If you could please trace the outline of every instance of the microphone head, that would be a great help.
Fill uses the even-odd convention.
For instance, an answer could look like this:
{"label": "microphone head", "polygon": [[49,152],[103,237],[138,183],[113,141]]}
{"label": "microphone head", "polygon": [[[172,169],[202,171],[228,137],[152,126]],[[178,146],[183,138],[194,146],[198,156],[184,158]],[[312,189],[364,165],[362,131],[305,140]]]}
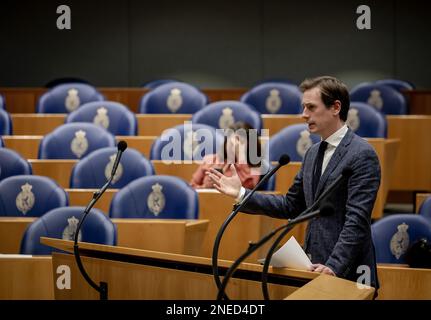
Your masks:
{"label": "microphone head", "polygon": [[333,214],[334,214],[335,210],[333,205],[328,203],[326,203],[322,205],[320,209],[320,216],[329,216]]}
{"label": "microphone head", "polygon": [[119,141],[117,145],[118,150],[122,152],[127,148],[127,144],[126,142],[122,140],[123,141]]}
{"label": "microphone head", "polygon": [[343,177],[347,178],[351,176],[353,174],[353,170],[349,167],[347,167],[343,169],[342,173]]}
{"label": "microphone head", "polygon": [[280,166],[283,166],[289,163],[290,162],[290,158],[289,155],[285,154],[284,154],[280,156],[279,161],[278,161]]}

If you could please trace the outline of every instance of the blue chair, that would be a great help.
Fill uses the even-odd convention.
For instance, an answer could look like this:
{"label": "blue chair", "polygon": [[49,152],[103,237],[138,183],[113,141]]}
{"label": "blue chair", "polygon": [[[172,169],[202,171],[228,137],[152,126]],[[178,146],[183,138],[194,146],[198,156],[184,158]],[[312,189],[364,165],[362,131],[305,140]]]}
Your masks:
{"label": "blue chair", "polygon": [[206,95],[190,84],[179,82],[170,82],[159,86],[149,92],[142,97],[140,104],[140,113],[155,114],[168,114],[172,113],[191,114],[201,110],[206,105],[207,101]]}
{"label": "blue chair", "polygon": [[90,122],[101,126],[110,132],[114,135],[137,135],[137,121],[134,113],[121,103],[108,101],[97,101],[95,102],[91,102],[84,104],[78,109],[69,114],[66,119],[66,123],[79,122]]}
{"label": "blue chair", "polygon": [[19,154],[13,150],[5,148],[0,148],[0,181],[6,178],[11,176],[22,175],[32,175],[32,170],[31,166],[27,160],[23,159],[20,154]]}
{"label": "blue chair", "polygon": [[[70,188],[99,188],[104,185],[111,175],[113,165],[117,152],[117,148],[113,147],[107,147],[94,151],[80,161],[74,166],[71,174],[70,183]],[[141,177],[154,174],[154,170],[150,161],[146,159],[143,155],[136,150],[129,148],[124,151],[112,183],[110,188],[121,188],[130,182]]]}
{"label": "blue chair", "polygon": [[270,83],[264,83],[256,86],[247,92],[241,97],[241,101],[253,106],[256,110],[263,114],[297,114],[302,113],[302,94],[298,88],[299,87],[293,85],[282,83],[268,82]]}
{"label": "blue chair", "polygon": [[383,218],[372,224],[371,228],[373,240],[375,246],[377,262],[380,263],[388,263],[405,264],[405,254],[408,248],[419,239],[424,238],[431,242],[431,224],[422,216],[414,214],[392,214]]}
{"label": "blue chair", "polygon": [[12,122],[10,116],[8,112],[2,109],[0,109],[0,135],[11,135],[12,133]]}
{"label": "blue chair", "polygon": [[387,123],[385,115],[380,112],[371,106],[365,103],[356,101],[350,103],[350,107],[346,123],[349,127],[353,131],[357,134],[362,137],[373,138],[385,138],[387,135]]}
{"label": "blue chair", "polygon": [[68,205],[68,197],[65,191],[54,181],[48,177],[31,175],[20,175],[8,177],[0,182],[0,216],[19,217],[39,217],[52,209]]}
{"label": "blue chair", "polygon": [[[20,254],[45,255],[49,255],[56,250],[40,243],[40,237],[46,237],[55,238],[73,241],[79,221],[83,215],[84,207],[64,207],[51,210],[41,217],[29,225],[24,234],[21,244]],[[116,227],[108,217],[100,210],[93,208],[87,216],[81,228],[78,238],[79,241],[93,243],[115,246],[117,242],[117,232]]]}
{"label": "blue chair", "polygon": [[0,135],[0,148],[4,147],[4,143],[2,138]]}
{"label": "blue chair", "polygon": [[425,200],[421,205],[419,209],[419,215],[425,218],[431,223],[431,196],[430,196],[425,199]]}
{"label": "blue chair", "polygon": [[321,140],[319,136],[310,133],[306,124],[294,124],[286,127],[272,136],[270,138],[268,144],[270,161],[278,161],[281,155],[287,153],[292,161],[297,161],[302,162],[304,156],[307,150],[314,144]]}
{"label": "blue chair", "polygon": [[156,80],[149,81],[143,84],[143,88],[152,90],[164,84],[176,82],[183,82],[175,79],[158,79]]}
{"label": "blue chair", "polygon": [[39,148],[39,159],[80,159],[93,151],[105,147],[112,147],[116,145],[115,138],[112,134],[99,126],[91,123],[79,122],[65,124],[58,127],[42,139]]}
{"label": "blue chair", "polygon": [[375,84],[382,85],[386,85],[391,87],[401,93],[404,90],[411,90],[415,89],[415,86],[413,84],[406,81],[395,79],[385,79],[381,80],[375,81]]}
{"label": "blue chair", "polygon": [[378,110],[385,114],[402,115],[407,114],[407,104],[406,100],[403,95],[394,89],[388,86],[384,85],[372,84],[368,83],[364,83],[357,86],[351,90],[350,95],[350,100],[353,101],[363,102],[368,104],[374,107]]}
{"label": "blue chair", "polygon": [[167,161],[184,160],[202,160],[205,155],[214,154],[218,152],[223,146],[224,136],[216,132],[216,130],[212,127],[202,124],[189,123],[185,125],[179,125],[164,131],[162,135],[156,139],[152,145],[150,155],[150,160],[163,160]]}
{"label": "blue chair", "polygon": [[262,120],[260,114],[251,106],[243,102],[235,101],[219,101],[207,105],[205,108],[195,113],[192,117],[192,122],[211,126],[218,129],[225,129],[236,122],[241,121],[247,123],[259,132],[262,128]]}
{"label": "blue chair", "polygon": [[183,180],[173,176],[157,175],[151,176],[143,177],[133,181],[124,187],[116,194],[112,200],[110,208],[110,218],[143,218],[166,219],[197,219],[199,211],[198,196],[196,191]]}
{"label": "blue chair", "polygon": [[82,83],[69,83],[65,84],[61,84],[51,89],[40,97],[37,106],[37,113],[69,113],[79,108],[82,104],[94,101],[103,101],[104,99],[103,95],[96,90],[93,86]]}
{"label": "blue chair", "polygon": [[0,94],[0,109],[6,109],[6,106],[4,97]]}

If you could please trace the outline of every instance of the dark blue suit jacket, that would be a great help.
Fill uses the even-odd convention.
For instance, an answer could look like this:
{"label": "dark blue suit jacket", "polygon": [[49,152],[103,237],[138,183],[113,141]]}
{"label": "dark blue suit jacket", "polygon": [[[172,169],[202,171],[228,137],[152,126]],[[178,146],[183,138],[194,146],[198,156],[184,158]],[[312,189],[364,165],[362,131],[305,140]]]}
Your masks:
{"label": "dark blue suit jacket", "polygon": [[312,205],[325,188],[342,173],[343,169],[348,167],[352,169],[352,174],[327,200],[335,207],[335,215],[323,217],[309,221],[306,235],[304,251],[310,255],[313,263],[321,263],[331,268],[337,276],[350,280],[356,281],[363,272],[357,273],[358,266],[367,265],[371,272],[371,285],[378,288],[377,273],[375,254],[371,234],[371,215],[380,183],[380,165],[374,149],[362,138],[356,135],[349,129],[332,156],[320,180],[315,195],[312,190],[313,170],[319,147],[319,143],[312,146],[305,155],[301,168],[287,194],[283,196],[255,193],[242,211],[253,214],[263,214],[278,218],[293,218]]}

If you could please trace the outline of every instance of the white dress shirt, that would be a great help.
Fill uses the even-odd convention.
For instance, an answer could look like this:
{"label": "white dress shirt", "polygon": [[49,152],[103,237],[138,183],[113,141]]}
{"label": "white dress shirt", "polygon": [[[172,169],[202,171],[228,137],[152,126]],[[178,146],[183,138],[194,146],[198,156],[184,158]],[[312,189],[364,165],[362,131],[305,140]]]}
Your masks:
{"label": "white dress shirt", "polygon": [[[343,126],[326,139],[324,140],[328,143],[327,148],[326,148],[322,165],[322,170],[321,174],[323,174],[329,162],[337,147],[346,134],[348,130],[348,128],[346,124],[343,125]],[[243,198],[245,194],[245,188],[241,187],[238,197],[236,199],[237,202],[240,202]]]}

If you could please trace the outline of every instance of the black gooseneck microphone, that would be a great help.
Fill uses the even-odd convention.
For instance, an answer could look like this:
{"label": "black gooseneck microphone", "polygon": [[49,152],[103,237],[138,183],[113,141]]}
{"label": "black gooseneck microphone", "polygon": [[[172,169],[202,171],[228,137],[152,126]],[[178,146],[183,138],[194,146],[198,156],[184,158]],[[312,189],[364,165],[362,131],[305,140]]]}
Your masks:
{"label": "black gooseneck microphone", "polygon": [[[248,201],[258,188],[264,183],[281,167],[289,163],[290,162],[290,158],[287,154],[283,154],[279,159],[278,164],[268,172],[265,175],[248,194],[244,197],[240,203],[234,205],[234,209],[226,219],[220,228],[215,239],[213,248],[212,261],[212,265],[214,278],[218,289],[220,290],[221,286],[221,283],[218,270],[218,254],[220,242],[224,232],[228,225],[240,210]],[[228,299],[228,297],[225,293],[223,298]]]}
{"label": "black gooseneck microphone", "polygon": [[249,256],[268,241],[278,232],[284,229],[288,232],[297,224],[313,218],[319,216],[326,216],[330,215],[334,213],[334,207],[328,204],[324,204],[321,209],[316,210],[303,215],[294,219],[290,219],[288,223],[283,225],[272,231],[256,243],[251,243],[249,247],[246,252],[239,257],[232,265],[228,270],[224,278],[218,293],[217,299],[220,300],[225,296],[225,290],[228,282],[239,265]]}
{"label": "black gooseneck microphone", "polygon": [[[352,175],[353,171],[351,168],[347,167],[342,172],[321,194],[312,206],[299,215],[296,219],[303,217],[309,213],[312,210],[339,186],[341,181],[348,179]],[[268,271],[269,267],[270,261],[275,250],[283,238],[288,233],[290,229],[287,229],[282,232],[274,242],[270,248],[265,259],[264,266],[262,272],[261,284],[262,286],[262,292],[265,300],[270,300],[267,284]]]}
{"label": "black gooseneck microphone", "polygon": [[108,300],[108,286],[106,282],[100,282],[99,285],[94,282],[87,273],[82,263],[79,250],[78,241],[78,236],[82,225],[85,219],[92,208],[106,190],[111,183],[114,177],[121,158],[122,154],[127,148],[127,143],[124,141],[120,141],[117,146],[118,151],[114,163],[110,177],[103,187],[99,190],[93,193],[93,197],[90,202],[85,209],[82,218],[79,222],[75,235],[74,240],[74,252],[75,260],[80,271],[82,275],[89,285],[99,292],[99,296],[100,300]]}

